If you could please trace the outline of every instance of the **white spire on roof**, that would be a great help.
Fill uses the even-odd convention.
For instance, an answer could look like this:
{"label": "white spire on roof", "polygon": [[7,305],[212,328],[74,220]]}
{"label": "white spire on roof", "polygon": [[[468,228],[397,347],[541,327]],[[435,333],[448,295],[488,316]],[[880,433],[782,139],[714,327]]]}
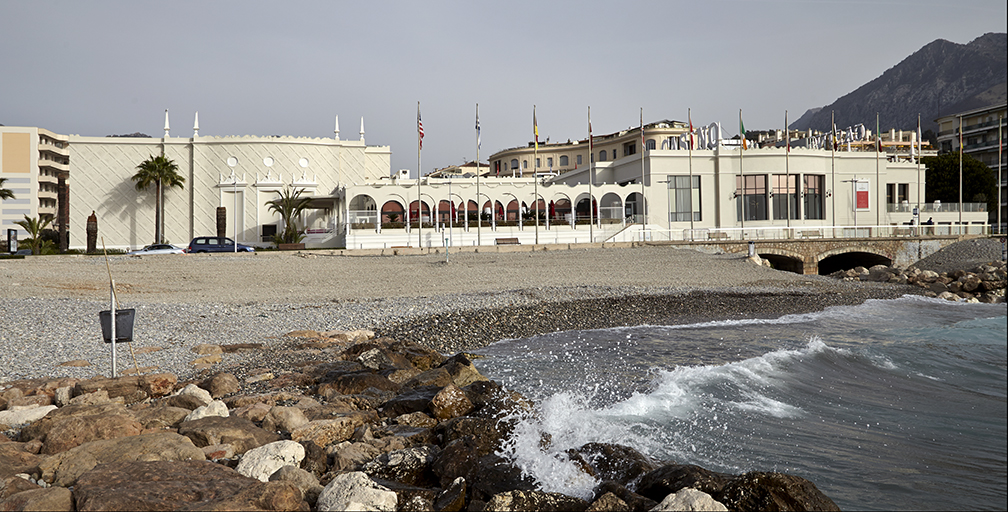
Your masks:
{"label": "white spire on roof", "polygon": [[196,111],[195,116],[194,124],[193,128],[194,132],[193,136],[194,138],[199,136],[199,126],[198,111]]}
{"label": "white spire on roof", "polygon": [[334,129],[335,137],[336,140],[339,140],[339,135],[340,129],[339,131],[339,126],[338,113],[335,117],[335,125]]}
{"label": "white spire on roof", "polygon": [[169,137],[169,129],[170,131],[169,120],[168,109],[165,109],[164,135],[165,139]]}
{"label": "white spire on roof", "polygon": [[360,141],[364,141],[365,130],[364,129],[364,118],[362,115],[361,119],[360,130]]}

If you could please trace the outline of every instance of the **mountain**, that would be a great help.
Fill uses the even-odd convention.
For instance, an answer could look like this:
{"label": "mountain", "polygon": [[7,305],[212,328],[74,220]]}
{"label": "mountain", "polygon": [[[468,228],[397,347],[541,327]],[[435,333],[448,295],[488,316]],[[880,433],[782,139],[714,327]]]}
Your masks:
{"label": "mountain", "polygon": [[940,116],[1005,102],[1008,77],[1008,33],[988,33],[965,45],[939,39],[926,45],[870,82],[824,107],[810,109],[789,127],[802,130],[810,128],[826,131],[830,129],[830,113],[834,113],[837,127],[841,128],[862,123],[874,130],[875,114],[879,113],[881,129],[915,129],[919,113],[923,130],[931,129],[937,131],[934,120]]}

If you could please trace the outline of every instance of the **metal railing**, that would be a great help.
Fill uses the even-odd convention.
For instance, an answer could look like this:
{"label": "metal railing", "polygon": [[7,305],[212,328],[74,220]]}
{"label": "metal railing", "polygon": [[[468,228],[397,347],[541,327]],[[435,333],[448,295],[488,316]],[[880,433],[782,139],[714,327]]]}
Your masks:
{"label": "metal railing", "polygon": [[678,229],[655,229],[641,230],[637,236],[637,241],[674,241],[719,242],[761,240],[791,240],[795,241],[829,239],[913,237],[971,235],[991,235],[991,226],[986,224],[935,224],[915,226],[904,225],[826,226],[727,228]]}
{"label": "metal railing", "polygon": [[[959,212],[959,203],[955,202],[937,203],[922,203],[920,207],[922,212]],[[886,207],[886,211],[891,213],[894,212],[911,213],[917,204],[905,203],[887,203]],[[987,212],[987,203],[963,203],[963,212]]]}

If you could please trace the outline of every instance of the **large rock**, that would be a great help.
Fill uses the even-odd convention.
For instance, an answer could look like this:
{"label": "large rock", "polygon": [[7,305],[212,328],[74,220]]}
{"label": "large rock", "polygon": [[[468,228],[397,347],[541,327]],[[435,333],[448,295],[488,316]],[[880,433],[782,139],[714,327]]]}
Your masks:
{"label": "large rock", "polygon": [[274,406],[262,420],[262,429],[272,432],[292,432],[308,423],[309,421],[302,410],[296,407]]}
{"label": "large rock", "polygon": [[318,394],[325,396],[334,392],[343,395],[348,395],[359,394],[370,388],[374,388],[383,391],[389,391],[394,393],[399,391],[400,386],[390,380],[386,377],[379,374],[368,372],[359,372],[357,373],[341,374],[331,381],[319,385]]}
{"label": "large rock", "polygon": [[144,408],[134,411],[135,418],[140,422],[144,429],[159,429],[176,428],[191,411],[183,408],[160,405]]}
{"label": "large rock", "polygon": [[297,442],[284,440],[270,443],[248,451],[242,457],[236,469],[240,474],[266,482],[273,473],[282,467],[288,465],[298,466],[305,455],[305,449]]}
{"label": "large rock", "polygon": [[28,443],[12,442],[0,442],[0,479],[22,473],[32,474],[37,472],[37,466],[44,459],[35,453],[28,447]]}
{"label": "large rock", "polygon": [[377,415],[367,410],[357,413],[326,420],[318,420],[312,421],[291,432],[291,439],[298,442],[311,441],[321,447],[325,447],[331,444],[349,440],[356,429],[366,423],[372,423],[377,421]]}
{"label": "large rock", "polygon": [[41,453],[49,455],[62,452],[90,441],[136,435],[142,431],[142,425],[125,406],[117,403],[107,403],[98,405],[68,405],[53,411],[46,416],[23,430],[21,436],[22,440],[37,439],[43,442]]}
{"label": "large rock", "polygon": [[388,400],[383,406],[383,415],[390,417],[394,417],[409,413],[429,411],[430,402],[442,388],[435,386],[424,386],[415,388],[404,392]]}
{"label": "large rock", "polygon": [[217,399],[237,392],[240,388],[237,378],[233,374],[221,372],[216,374],[200,383],[199,386],[209,392],[212,398]]}
{"label": "large rock", "polygon": [[205,461],[167,462],[163,461],[136,461],[119,464],[102,465],[81,476],[74,491],[78,511],[107,510],[309,510],[300,490],[290,482],[263,482],[240,475],[231,468]]}
{"label": "large rock", "polygon": [[475,382],[490,380],[481,375],[469,359],[463,354],[459,353],[443,362],[439,367],[448,371],[452,378],[453,383],[459,388],[463,388]]}
{"label": "large rock", "polygon": [[20,407],[16,406],[12,409],[0,411],[0,425],[5,425],[13,427],[31,423],[44,417],[52,411],[58,408],[54,405],[46,406],[28,406]]}
{"label": "large rock", "polygon": [[534,510],[539,511],[584,511],[588,505],[586,501],[562,494],[531,490],[515,490],[500,493],[493,495],[486,505],[486,510],[491,510],[503,512],[513,512]]}
{"label": "large rock", "polygon": [[358,470],[366,463],[381,455],[382,451],[369,443],[363,442],[344,442],[330,446],[327,450],[332,459],[331,469],[335,471],[354,471]]}
{"label": "large rock", "polygon": [[600,481],[613,481],[625,486],[645,474],[658,468],[649,458],[632,448],[620,445],[601,443],[589,443],[575,450],[571,449],[567,452],[571,459],[584,467],[590,468],[591,474]]}
{"label": "large rock", "polygon": [[229,412],[227,406],[223,401],[217,400],[213,400],[205,405],[195,409],[185,417],[184,421],[192,421],[209,417],[229,417]]}
{"label": "large rock", "polygon": [[174,395],[163,398],[158,404],[169,407],[182,408],[188,411],[192,411],[207,404],[199,397],[187,394],[185,395]]}
{"label": "large rock", "polygon": [[213,401],[213,398],[210,392],[194,384],[189,384],[178,391],[177,395],[184,395],[196,397],[198,399],[205,405]]}
{"label": "large rock", "polygon": [[431,400],[430,409],[433,416],[440,420],[444,420],[466,415],[473,410],[474,406],[462,390],[453,384],[450,384],[438,392]]}
{"label": "large rock", "polygon": [[434,487],[438,486],[437,478],[431,470],[431,465],[440,450],[436,446],[427,445],[392,451],[362,465],[362,471],[375,478],[394,481],[420,487]]}
{"label": "large rock", "polygon": [[684,488],[677,492],[669,495],[656,507],[650,510],[654,512],[693,511],[726,512],[729,510],[723,504],[713,499],[710,495],[692,488]]}
{"label": "large rock", "polygon": [[75,510],[71,491],[62,487],[37,488],[13,494],[6,499],[0,501],[0,510],[35,511],[61,511],[70,512]]}
{"label": "large rock", "polygon": [[391,512],[396,510],[398,502],[396,493],[376,483],[363,472],[351,472],[337,475],[329,484],[325,486],[316,503],[316,508],[318,512],[354,510],[361,511],[387,511]]}
{"label": "large rock", "polygon": [[50,457],[39,464],[43,480],[48,483],[66,487],[74,485],[79,477],[99,464],[119,464],[131,461],[148,461],[165,460],[169,461],[192,460],[206,460],[203,451],[194,445],[189,438],[170,432],[154,433],[89,442]]}
{"label": "large rock", "polygon": [[250,421],[242,418],[234,417],[216,417],[212,416],[190,421],[185,421],[178,425],[178,433],[191,439],[194,445],[201,447],[228,443],[233,446],[235,454],[241,454],[260,446],[280,440],[280,436],[258,427]]}
{"label": "large rock", "polygon": [[286,465],[275,471],[269,478],[269,482],[278,481],[285,481],[290,482],[300,489],[307,502],[311,505],[315,504],[323,488],[319,483],[319,479],[315,475],[303,469],[290,465]]}

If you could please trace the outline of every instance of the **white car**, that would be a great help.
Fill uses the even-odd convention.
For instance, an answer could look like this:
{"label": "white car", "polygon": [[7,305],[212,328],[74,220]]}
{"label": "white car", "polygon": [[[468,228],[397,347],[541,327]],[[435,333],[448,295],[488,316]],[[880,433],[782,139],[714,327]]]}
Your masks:
{"label": "white car", "polygon": [[168,254],[184,254],[184,250],[170,244],[151,244],[139,250],[127,253],[128,255],[133,256]]}

